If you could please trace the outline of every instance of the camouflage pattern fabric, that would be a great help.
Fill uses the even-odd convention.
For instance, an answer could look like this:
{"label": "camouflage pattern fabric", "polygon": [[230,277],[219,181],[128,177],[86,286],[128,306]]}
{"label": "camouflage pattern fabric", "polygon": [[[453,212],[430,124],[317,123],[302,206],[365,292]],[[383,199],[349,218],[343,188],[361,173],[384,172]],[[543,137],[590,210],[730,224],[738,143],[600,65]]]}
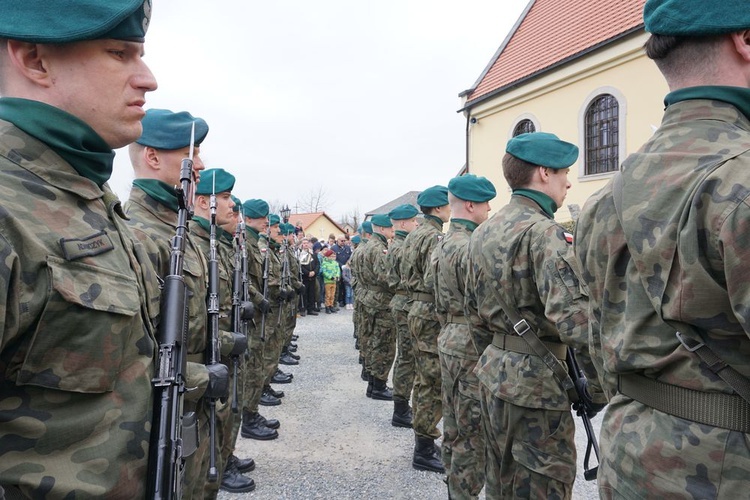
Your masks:
{"label": "camouflage pattern fabric", "polygon": [[[208,384],[208,377],[204,362],[207,342],[207,312],[206,305],[207,283],[207,261],[193,235],[188,233],[186,239],[184,257],[184,280],[190,292],[188,300],[189,316],[188,339],[188,367],[187,386],[198,388],[185,394],[184,412],[196,411],[198,416],[199,447],[196,452],[186,460],[185,485],[183,491],[184,498],[201,498],[208,471],[208,430],[208,409],[202,396]],[[165,276],[169,274],[170,241],[176,232],[177,213],[152,198],[137,186],[132,186],[129,199],[125,205],[125,212],[130,219],[128,222],[135,237],[143,244],[159,276]],[[192,223],[191,230],[199,225]]]}
{"label": "camouflage pattern fabric", "polygon": [[269,300],[273,308],[267,313],[264,352],[264,386],[269,384],[277,369],[283,341],[284,304],[279,302],[281,286],[281,261],[277,246],[268,242],[265,238],[260,238],[259,243],[260,248],[268,252],[269,263],[268,272],[268,282]]}
{"label": "camouflage pattern fabric", "polygon": [[[750,375],[747,305],[750,301],[750,286],[743,269],[750,263],[750,233],[746,228],[750,215],[748,200],[750,193],[750,120],[731,105],[711,100],[688,100],[668,106],[660,128],[640,150],[628,158],[622,166],[622,226],[616,216],[611,182],[587,202],[578,224],[576,250],[592,293],[592,351],[605,373],[605,383],[612,393],[616,375],[633,372],[670,384],[705,392],[733,394],[731,387],[699,364],[699,358],[685,349],[674,335],[677,330],[703,340],[716,354],[746,377]],[[603,457],[599,472],[599,487],[602,498],[741,498],[747,496],[747,471],[750,466],[750,451],[747,434],[696,423],[666,414],[618,394],[612,399],[603,418],[600,445]]]}
{"label": "camouflage pattern fabric", "polygon": [[393,370],[393,392],[394,398],[398,397],[406,400],[410,400],[416,374],[416,359],[411,335],[408,329],[407,318],[411,303],[406,289],[402,284],[400,270],[401,256],[406,235],[403,231],[397,231],[389,247],[388,285],[395,292],[390,304],[391,311],[396,331],[397,347],[397,352]]}
{"label": "camouflage pattern fabric", "polygon": [[[486,489],[488,498],[510,498],[517,494],[516,474],[530,485],[525,489],[533,492],[540,488],[552,493],[569,491],[575,477],[575,449],[572,420],[568,432],[561,432],[570,415],[570,402],[566,392],[540,357],[502,349],[490,344],[493,334],[515,334],[500,305],[501,299],[518,311],[543,341],[564,343],[577,349],[579,363],[589,379],[591,393],[597,402],[605,402],[588,354],[588,300],[586,288],[580,284],[571,245],[567,243],[563,228],[544,213],[537,203],[523,196],[513,195],[509,203],[473,232],[469,247],[465,305],[478,351],[483,350],[475,371],[481,384],[480,389],[487,450]],[[529,432],[528,426],[540,428],[540,432]]]}
{"label": "camouflage pattern fabric", "polygon": [[365,328],[364,337],[369,337],[365,360],[367,372],[380,380],[386,380],[393,364],[396,349],[395,328],[390,310],[390,304],[393,294],[388,283],[388,270],[390,263],[388,256],[387,239],[383,235],[375,233],[365,249],[358,264],[359,268],[358,286],[362,287],[364,291],[361,297],[361,303],[365,317]]}
{"label": "camouflage pattern fabric", "polygon": [[[258,412],[258,407],[266,377],[265,364],[265,341],[260,340],[263,314],[257,306],[262,302],[264,254],[266,250],[261,250],[257,233],[247,229],[248,277],[252,300],[256,307],[253,322],[250,326],[248,343],[249,357],[246,361],[243,373],[244,378],[242,408],[254,414]],[[266,317],[266,329],[268,330],[272,317],[270,311]]]}
{"label": "camouflage pattern fabric", "polygon": [[125,222],[119,201],[106,184],[102,188],[83,177],[44,144],[5,121],[0,121],[0,247],[3,260],[0,272],[2,307],[0,335],[0,484],[17,486],[28,498],[83,498],[88,497],[139,498],[144,496],[152,405],[152,378],[156,348],[154,322],[159,313],[159,291],[155,273],[141,245],[135,242]]}
{"label": "camouflage pattern fabric", "polygon": [[[438,340],[438,346],[442,380],[442,397],[443,433],[442,456],[448,478],[449,493],[451,499],[476,498],[484,486],[485,479],[484,438],[481,426],[481,411],[478,380],[473,371],[479,356],[471,337],[469,326],[464,315],[464,296],[468,246],[472,230],[461,222],[451,222],[446,236],[436,247],[431,256],[431,275],[433,279],[436,311],[441,320],[442,328]],[[464,322],[452,322],[454,317]]]}
{"label": "camouflage pattern fabric", "polygon": [[354,297],[353,324],[354,322],[354,335],[359,341],[360,357],[363,364],[366,357],[367,344],[370,338],[363,338],[362,333],[363,329],[362,325],[363,321],[362,306],[361,304],[364,291],[363,287],[359,284],[360,261],[369,240],[363,238],[358,247],[354,250],[350,259],[350,266],[352,274],[352,282]]}
{"label": "camouflage pattern fabric", "polygon": [[291,342],[292,335],[296,326],[299,300],[299,296],[296,294],[296,290],[302,286],[302,282],[299,278],[299,261],[292,247],[287,247],[287,251],[282,249],[281,259],[285,256],[288,260],[289,277],[288,288],[288,293],[293,293],[294,297],[291,301],[284,304],[283,320],[284,324],[283,330],[282,349]]}
{"label": "camouflage pattern fabric", "polygon": [[[413,300],[408,316],[407,322],[415,347],[417,375],[415,381],[412,398],[413,416],[413,428],[417,435],[437,439],[440,435],[437,425],[442,416],[441,377],[437,346],[437,338],[441,330],[434,303],[421,300]],[[433,217],[426,217],[424,222],[407,236],[404,242],[404,249],[400,269],[407,291],[411,294],[417,293],[432,294],[433,290],[431,283],[426,283],[425,276],[429,267],[429,260],[432,252],[442,237],[442,225]]]}

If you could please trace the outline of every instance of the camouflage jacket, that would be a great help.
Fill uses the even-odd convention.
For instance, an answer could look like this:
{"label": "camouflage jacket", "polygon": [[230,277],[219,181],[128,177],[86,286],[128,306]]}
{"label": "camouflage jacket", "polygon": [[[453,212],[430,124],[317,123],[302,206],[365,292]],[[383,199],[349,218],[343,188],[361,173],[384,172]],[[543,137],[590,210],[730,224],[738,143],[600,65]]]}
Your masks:
{"label": "camouflage jacket", "polygon": [[451,221],[448,232],[443,240],[438,243],[431,256],[431,273],[434,283],[435,307],[442,326],[438,342],[439,352],[471,359],[478,359],[479,355],[472,339],[469,325],[457,322],[448,322],[449,316],[457,317],[465,320],[464,307],[465,280],[467,272],[467,256],[468,246],[473,229],[460,222]]}
{"label": "camouflage jacket", "polygon": [[361,299],[364,306],[371,309],[380,310],[389,309],[393,293],[388,282],[388,269],[389,265],[387,239],[379,233],[375,233],[365,248],[358,263],[359,275],[359,284],[364,290]]}
{"label": "camouflage jacket", "polygon": [[[208,374],[204,366],[206,344],[207,312],[206,305],[207,283],[207,263],[204,255],[192,234],[188,232],[185,241],[185,252],[183,258],[183,276],[189,291],[188,305],[189,313],[188,344],[188,370],[187,383],[188,387],[198,389],[186,392],[186,400],[197,401],[205,391],[208,383]],[[154,199],[137,186],[132,185],[129,200],[124,204],[125,213],[129,218],[128,223],[137,240],[142,244],[159,276],[163,278],[170,273],[171,240],[176,233],[177,213]],[[193,223],[189,225],[191,231],[197,224]]]}
{"label": "camouflage jacket", "polygon": [[[263,271],[265,260],[265,251],[262,251],[259,243],[260,239],[259,234],[248,228],[246,230],[246,243],[248,258],[247,257],[249,294],[250,299],[257,307],[263,299]],[[256,309],[256,315],[260,312]]]}
{"label": "camouflage jacket", "polygon": [[[415,293],[433,294],[433,285],[429,275],[429,263],[432,252],[443,236],[441,224],[433,218],[425,218],[424,222],[408,235],[404,241],[404,249],[400,266],[400,273],[407,292],[411,295]],[[415,300],[411,305],[409,313],[428,320],[439,321],[435,312],[434,302]]]}
{"label": "camouflage jacket", "polygon": [[43,143],[4,121],[0,121],[0,251],[4,259],[0,271],[1,322],[0,346],[0,484],[18,486],[27,497],[82,498],[87,497],[140,498],[144,496],[152,404],[152,379],[156,349],[154,325],[159,315],[158,280],[142,246],[133,239],[119,201],[106,184],[101,188],[81,175]]}
{"label": "camouflage jacket", "polygon": [[359,263],[364,252],[366,245],[369,241],[369,239],[362,238],[361,243],[353,250],[352,255],[349,262],[352,274],[352,284],[354,292],[358,297],[362,290],[359,286]]}
{"label": "camouflage jacket", "polygon": [[404,242],[407,234],[401,231],[397,231],[388,249],[388,257],[389,263],[387,267],[387,277],[389,287],[395,292],[390,303],[390,309],[395,310],[408,312],[410,307],[410,299],[401,278],[400,267],[404,246]]}
{"label": "camouflage jacket", "polygon": [[466,309],[480,357],[476,370],[478,378],[496,397],[519,406],[563,411],[571,409],[567,394],[540,357],[501,349],[491,344],[493,333],[516,335],[496,297],[503,299],[510,307],[514,307],[544,341],[564,343],[577,349],[579,362],[590,380],[592,393],[598,402],[605,402],[597,383],[597,376],[588,354],[588,293],[579,281],[572,247],[566,240],[563,228],[543,212],[535,202],[522,196],[513,195],[509,203],[473,232],[468,252],[468,271],[466,287]]}
{"label": "camouflage jacket", "polygon": [[278,300],[280,295],[281,285],[281,262],[278,252],[269,247],[269,242],[265,235],[262,235],[257,242],[263,258],[268,258],[268,299],[275,310],[278,306]]}
{"label": "camouflage jacket", "polygon": [[[726,383],[701,366],[697,355],[686,350],[675,336],[676,330],[696,339],[701,337],[716,354],[746,376],[750,376],[750,316],[746,313],[750,298],[750,283],[743,269],[750,264],[750,231],[746,230],[750,215],[750,120],[729,104],[705,100],[688,100],[668,106],[661,127],[643,147],[622,164],[622,194],[623,226],[618,220],[613,201],[613,186],[611,182],[588,201],[577,225],[576,251],[592,294],[592,348],[607,377],[606,384],[612,394],[616,375],[635,371],[660,381],[701,391],[733,393]],[[625,419],[633,409],[624,408]]]}

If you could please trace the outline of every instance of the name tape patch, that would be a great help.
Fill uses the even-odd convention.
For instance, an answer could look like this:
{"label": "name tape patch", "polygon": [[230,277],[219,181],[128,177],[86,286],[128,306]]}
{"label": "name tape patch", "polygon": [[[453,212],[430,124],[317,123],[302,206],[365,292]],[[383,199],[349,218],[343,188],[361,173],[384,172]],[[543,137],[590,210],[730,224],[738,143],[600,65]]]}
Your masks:
{"label": "name tape patch", "polygon": [[109,236],[106,232],[102,231],[87,237],[76,239],[66,239],[62,238],[60,242],[65,259],[69,261],[79,259],[83,257],[97,255],[114,249],[115,248]]}

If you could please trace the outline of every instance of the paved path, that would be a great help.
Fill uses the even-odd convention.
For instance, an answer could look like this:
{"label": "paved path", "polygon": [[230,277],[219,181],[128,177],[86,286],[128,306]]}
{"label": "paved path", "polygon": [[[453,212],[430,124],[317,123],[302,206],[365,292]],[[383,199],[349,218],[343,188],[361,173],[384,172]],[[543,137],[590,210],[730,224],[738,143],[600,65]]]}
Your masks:
{"label": "paved path", "polygon": [[[351,312],[342,309],[339,313],[298,319],[299,354],[303,357],[299,366],[281,368],[294,374],[294,383],[274,386],[286,393],[282,405],[275,407],[261,407],[261,413],[268,418],[278,418],[281,422],[279,439],[265,442],[239,438],[236,454],[241,457],[254,457],[257,469],[247,475],[255,479],[258,488],[253,492],[241,495],[222,492],[219,497],[223,500],[235,498],[266,499],[334,499],[338,500],[403,499],[426,500],[447,498],[447,491],[440,474],[413,470],[411,463],[414,437],[411,430],[391,426],[392,402],[373,401],[365,396],[366,384],[359,378],[360,366],[353,346]],[[574,499],[596,499],[595,488],[580,477],[576,484]],[[582,459],[583,440],[579,445],[579,463]],[[580,428],[577,437],[582,438],[584,434]]]}

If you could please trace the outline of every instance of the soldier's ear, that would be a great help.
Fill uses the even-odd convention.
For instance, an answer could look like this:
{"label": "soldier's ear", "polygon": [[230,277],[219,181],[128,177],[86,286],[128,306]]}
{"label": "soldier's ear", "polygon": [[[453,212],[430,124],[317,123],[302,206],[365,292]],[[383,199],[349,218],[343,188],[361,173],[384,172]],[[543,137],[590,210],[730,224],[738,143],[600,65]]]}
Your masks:
{"label": "soldier's ear", "polygon": [[152,147],[146,146],[143,152],[145,164],[151,168],[158,171],[161,167],[161,163],[158,151]]}
{"label": "soldier's ear", "polygon": [[736,52],[742,59],[745,63],[750,64],[750,30],[745,30],[729,34],[734,45],[734,48]]}
{"label": "soldier's ear", "polygon": [[39,44],[14,40],[7,40],[6,48],[11,65],[17,70],[20,75],[38,85],[48,88],[52,86],[53,82],[47,66],[45,46]]}

